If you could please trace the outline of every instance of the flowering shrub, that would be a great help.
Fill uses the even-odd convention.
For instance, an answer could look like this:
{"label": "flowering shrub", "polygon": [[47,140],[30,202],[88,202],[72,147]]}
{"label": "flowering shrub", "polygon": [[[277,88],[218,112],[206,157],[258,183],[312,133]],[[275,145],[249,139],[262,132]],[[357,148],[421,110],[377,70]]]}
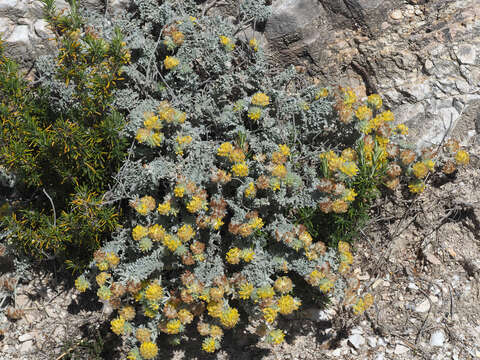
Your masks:
{"label": "flowering shrub", "polygon": [[[90,270],[76,280],[75,285],[80,292],[95,288],[100,301],[107,302],[117,311],[111,322],[111,331],[123,337],[130,346],[129,359],[153,359],[159,352],[156,340],[161,332],[178,342],[188,326],[195,327],[204,340],[201,348],[210,354],[219,348],[224,332],[237,326],[247,315],[260,321],[267,342],[280,344],[286,334],[276,327],[278,318],[298,311],[302,306],[301,290],[309,287],[313,297],[336,297],[355,314],[362,314],[374,301],[370,294],[359,295],[350,272],[353,256],[348,242],[359,225],[359,215],[366,216],[369,204],[382,187],[393,190],[402,182],[408,184],[412,193],[422,192],[426,176],[441,164],[447,171],[469,160],[453,142],[448,144],[450,159],[434,160],[432,152],[417,153],[402,146],[408,129],[403,125],[394,126],[393,113],[382,110],[382,97],[373,94],[361,103],[350,89],[304,88],[291,87],[298,75],[291,68],[273,76],[256,39],[240,42],[232,25],[217,17],[199,16],[195,3],[186,0],[181,7],[166,0],[160,6],[153,1],[136,0],[137,13],[118,22],[136,53],[124,71],[129,87],[116,93],[115,104],[129,112],[129,121],[122,134],[136,140],[132,155],[123,165],[117,176],[118,185],[111,193],[129,200],[129,220],[102,249],[96,252]],[[139,30],[162,28],[160,33]],[[135,100],[126,107],[125,96]]]}

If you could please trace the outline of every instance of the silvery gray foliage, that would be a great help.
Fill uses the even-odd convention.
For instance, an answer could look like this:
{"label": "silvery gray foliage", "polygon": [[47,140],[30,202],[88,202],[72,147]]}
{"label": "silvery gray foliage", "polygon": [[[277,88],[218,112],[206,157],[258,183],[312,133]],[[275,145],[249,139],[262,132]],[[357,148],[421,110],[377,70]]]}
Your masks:
{"label": "silvery gray foliage", "polygon": [[[113,196],[135,202],[146,196],[153,196],[156,206],[170,201],[175,215],[162,215],[155,211],[143,216],[130,209],[125,210],[129,217],[125,230],[115,234],[113,241],[105,245],[104,251],[117,253],[122,260],[114,272],[115,281],[123,282],[161,279],[162,286],[173,292],[182,288],[179,275],[188,269],[207,288],[213,285],[220,277],[232,275],[232,267],[224,257],[231,247],[254,250],[255,256],[250,262],[243,262],[234,271],[258,288],[270,284],[282,273],[286,261],[290,270],[304,277],[327,260],[334,271],[337,265],[333,250],[308,262],[302,249],[295,249],[277,239],[277,233],[295,232],[298,227],[290,209],[315,206],[318,196],[316,188],[319,162],[318,153],[326,148],[324,135],[335,128],[334,100],[329,97],[316,98],[317,88],[297,89],[295,83],[298,76],[293,67],[277,73],[271,69],[261,49],[256,50],[236,37],[236,27],[221,17],[203,17],[193,1],[134,0],[135,11],[113,20],[111,26],[118,25],[124,34],[128,46],[132,51],[132,63],[125,68],[126,86],[115,92],[115,103],[126,113],[128,120],[122,134],[132,140],[144,126],[148,111],[160,117],[160,107],[168,101],[168,106],[187,115],[184,123],[163,121],[163,139],[159,146],[151,146],[134,141],[130,155],[117,175]],[[160,241],[152,242],[152,249],[141,250],[138,241],[132,239],[132,230],[138,225],[151,228],[155,224],[163,226],[168,233],[175,234],[184,223],[196,229],[195,239],[205,244],[204,261],[199,260],[192,265],[185,264],[182,256],[190,252],[188,244],[182,244],[172,251]],[[221,170],[232,174],[232,161],[217,155],[217,150],[223,142],[229,142],[244,152],[249,170],[248,176],[234,176],[224,184],[211,178]],[[185,208],[195,194],[187,193],[179,199],[173,195],[175,185],[193,183],[197,190],[203,190],[207,198],[206,206],[193,214]],[[288,145],[292,153],[286,163],[287,173],[285,179],[274,179],[270,159],[281,143]],[[247,0],[240,3],[240,22],[252,17],[258,22],[266,18],[269,8],[260,2]],[[211,225],[200,227],[203,218],[210,216],[213,206],[211,200],[224,201],[226,210],[221,217],[225,224],[216,229]],[[255,213],[266,224],[245,237],[231,232],[228,224],[247,224]],[[252,110],[252,96],[259,91],[269,96],[269,105],[261,108],[261,117],[255,121],[249,114]],[[258,188],[256,197],[247,198],[244,191],[263,174],[269,177],[267,188]],[[166,36],[174,30],[184,34],[183,44],[173,47]],[[167,71],[164,62],[167,55],[179,60],[179,65]],[[178,139],[189,135],[192,141],[179,150]],[[165,321],[165,316],[158,312],[148,323]],[[107,27],[97,17],[91,16],[92,26]],[[229,38],[231,42],[228,47],[220,41],[220,35]],[[258,309],[252,305],[252,313],[258,314]],[[96,273],[92,264],[91,278]]]}

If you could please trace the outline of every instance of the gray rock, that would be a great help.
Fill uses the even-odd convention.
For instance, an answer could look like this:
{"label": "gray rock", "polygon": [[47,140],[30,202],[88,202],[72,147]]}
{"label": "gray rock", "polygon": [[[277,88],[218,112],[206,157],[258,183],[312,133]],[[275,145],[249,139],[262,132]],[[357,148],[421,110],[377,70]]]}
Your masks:
{"label": "gray rock", "polygon": [[477,62],[475,62],[476,58],[476,50],[474,46],[469,44],[462,44],[457,48],[455,49],[455,53],[459,61],[463,64],[469,64],[473,65]]}
{"label": "gray rock", "polygon": [[34,346],[34,342],[33,340],[30,340],[23,342],[19,348],[19,352],[22,354],[26,354],[31,353],[33,352],[35,348]]}
{"label": "gray rock", "polygon": [[394,352],[397,355],[401,355],[405,354],[410,351],[410,348],[406,346],[401,344],[397,344],[395,347]]}
{"label": "gray rock", "polygon": [[415,311],[421,313],[425,313],[425,312],[429,311],[430,307],[430,301],[429,303],[428,299],[424,299],[422,302],[415,306]]}
{"label": "gray rock", "polygon": [[377,338],[372,336],[368,336],[370,337],[367,337],[367,342],[370,347],[376,347],[377,345]]}
{"label": "gray rock", "polygon": [[34,338],[34,337],[33,333],[26,333],[21,335],[20,335],[18,339],[20,343],[21,342],[22,343],[27,341],[35,339]]}
{"label": "gray rock", "polygon": [[354,348],[358,350],[360,348],[365,344],[365,339],[362,335],[358,334],[352,334],[348,339],[349,344],[351,344]]}
{"label": "gray rock", "polygon": [[444,331],[440,329],[435,331],[431,334],[430,340],[430,344],[431,346],[440,347],[444,346],[445,338],[445,333],[443,332]]}

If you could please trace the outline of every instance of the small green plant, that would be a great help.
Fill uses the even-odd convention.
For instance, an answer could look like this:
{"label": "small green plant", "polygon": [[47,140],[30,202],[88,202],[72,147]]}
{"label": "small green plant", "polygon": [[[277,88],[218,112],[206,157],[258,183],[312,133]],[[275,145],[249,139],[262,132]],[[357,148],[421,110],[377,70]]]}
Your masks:
{"label": "small green plant", "polygon": [[[73,5],[73,16],[49,16],[50,24],[58,34],[59,50],[57,56],[40,63],[39,78],[35,87],[22,78],[15,63],[3,56],[3,49],[0,44],[0,119],[2,126],[0,137],[0,164],[16,175],[18,188],[23,197],[16,204],[11,215],[3,218],[2,222],[9,231],[8,239],[14,245],[39,258],[51,257],[66,260],[74,270],[78,270],[88,263],[91,255],[118,225],[118,211],[102,202],[102,198],[126,154],[126,140],[119,134],[125,123],[123,115],[111,108],[112,92],[121,82],[122,67],[128,63],[130,54],[126,49],[120,31],[115,29],[109,41],[103,39],[81,22]],[[51,11],[51,4],[47,3],[47,11]]]}

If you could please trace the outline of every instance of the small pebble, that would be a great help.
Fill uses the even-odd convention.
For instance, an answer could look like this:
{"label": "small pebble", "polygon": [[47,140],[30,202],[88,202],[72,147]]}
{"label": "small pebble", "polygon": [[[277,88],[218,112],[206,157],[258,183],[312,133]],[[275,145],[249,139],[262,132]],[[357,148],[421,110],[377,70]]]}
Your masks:
{"label": "small pebble", "polygon": [[403,18],[403,16],[401,10],[397,10],[399,9],[395,10],[390,14],[390,17],[394,20],[399,20]]}
{"label": "small pebble", "polygon": [[444,343],[445,339],[445,335],[443,331],[444,330],[435,330],[431,335],[430,340],[430,344],[431,346],[442,347]]}

